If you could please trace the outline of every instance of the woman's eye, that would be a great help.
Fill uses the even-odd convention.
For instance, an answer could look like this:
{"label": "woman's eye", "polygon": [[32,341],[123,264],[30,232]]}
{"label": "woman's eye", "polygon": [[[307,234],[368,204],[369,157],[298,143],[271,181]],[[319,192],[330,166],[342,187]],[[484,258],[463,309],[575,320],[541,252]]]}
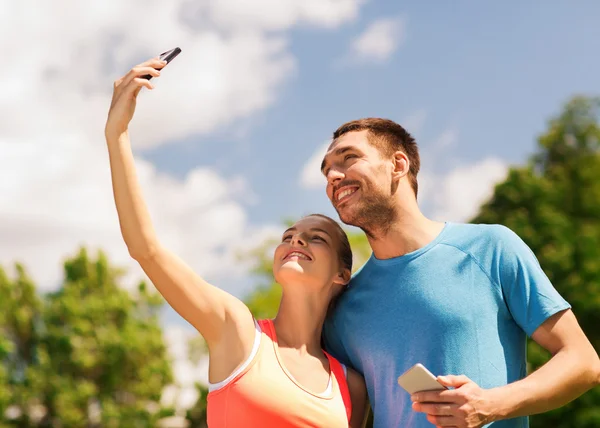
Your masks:
{"label": "woman's eye", "polygon": [[282,238],[282,242],[285,242],[291,240],[291,235],[287,235]]}
{"label": "woman's eye", "polygon": [[316,235],[314,236],[313,237],[314,240],[319,240],[325,242],[325,239],[320,236]]}

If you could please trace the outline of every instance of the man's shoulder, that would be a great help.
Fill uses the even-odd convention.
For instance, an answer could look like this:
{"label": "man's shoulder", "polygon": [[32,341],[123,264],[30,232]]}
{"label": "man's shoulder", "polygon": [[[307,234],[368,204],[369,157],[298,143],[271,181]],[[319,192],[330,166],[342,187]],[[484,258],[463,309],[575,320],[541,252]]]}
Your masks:
{"label": "man's shoulder", "polygon": [[449,223],[446,233],[440,243],[456,247],[466,252],[473,253],[477,253],[482,249],[488,250],[512,245],[518,237],[512,230],[505,226],[500,224],[484,224],[462,223]]}

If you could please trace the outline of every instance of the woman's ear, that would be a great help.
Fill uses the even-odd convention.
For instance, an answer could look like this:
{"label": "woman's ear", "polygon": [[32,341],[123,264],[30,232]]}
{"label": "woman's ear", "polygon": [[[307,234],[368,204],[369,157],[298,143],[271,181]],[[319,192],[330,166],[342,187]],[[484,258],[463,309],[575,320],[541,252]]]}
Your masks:
{"label": "woman's ear", "polygon": [[343,267],[342,271],[338,272],[334,281],[335,284],[340,284],[338,285],[346,286],[349,282],[351,278],[351,273],[349,269]]}

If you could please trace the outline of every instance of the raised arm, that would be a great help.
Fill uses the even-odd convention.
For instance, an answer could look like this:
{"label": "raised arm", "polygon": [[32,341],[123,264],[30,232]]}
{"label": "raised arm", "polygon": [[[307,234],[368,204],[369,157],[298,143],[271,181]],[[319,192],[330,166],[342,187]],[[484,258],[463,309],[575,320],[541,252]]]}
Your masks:
{"label": "raised arm", "polygon": [[141,77],[147,74],[158,77],[165,63],[155,58],[135,67],[115,83],[113,97],[105,129],[105,133],[109,156],[114,196],[120,224],[121,232],[130,254],[139,264],[159,291],[173,308],[199,331],[205,339],[211,352],[211,358],[214,354],[223,355],[230,359],[233,368],[249,354],[254,340],[254,324],[248,308],[233,296],[209,284],[193,272],[185,263],[159,243],[137,179],[129,137],[128,127],[134,113],[137,96],[142,88],[153,89],[151,82]]}

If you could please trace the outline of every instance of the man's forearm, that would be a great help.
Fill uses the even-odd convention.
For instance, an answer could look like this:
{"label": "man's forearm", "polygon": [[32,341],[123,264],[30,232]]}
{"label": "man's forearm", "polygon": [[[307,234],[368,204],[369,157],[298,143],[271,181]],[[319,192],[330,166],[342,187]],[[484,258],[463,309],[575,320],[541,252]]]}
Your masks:
{"label": "man's forearm", "polygon": [[563,350],[558,353],[539,369],[524,379],[505,386],[489,390],[493,402],[497,404],[494,419],[505,419],[536,414],[546,412],[562,406],[577,398],[591,388],[600,384],[600,365],[598,356],[592,348],[593,354],[583,355],[575,349],[571,350]]}

